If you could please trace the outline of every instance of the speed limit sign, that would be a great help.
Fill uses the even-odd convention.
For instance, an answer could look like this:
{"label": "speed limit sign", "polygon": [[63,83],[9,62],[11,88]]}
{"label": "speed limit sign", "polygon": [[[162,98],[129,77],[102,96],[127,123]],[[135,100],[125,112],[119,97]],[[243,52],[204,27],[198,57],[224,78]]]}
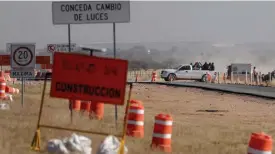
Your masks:
{"label": "speed limit sign", "polygon": [[11,44],[11,67],[14,68],[19,68],[34,69],[35,67],[36,60],[35,51],[35,44]]}

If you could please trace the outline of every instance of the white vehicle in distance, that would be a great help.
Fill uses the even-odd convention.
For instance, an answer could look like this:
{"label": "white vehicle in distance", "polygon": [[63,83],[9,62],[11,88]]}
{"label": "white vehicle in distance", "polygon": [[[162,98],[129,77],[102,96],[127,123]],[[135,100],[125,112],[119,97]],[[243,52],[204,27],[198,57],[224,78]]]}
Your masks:
{"label": "white vehicle in distance", "polygon": [[203,82],[206,82],[207,80],[207,75],[205,74],[209,73],[212,76],[214,76],[214,71],[205,70],[201,70],[201,68],[195,69],[193,69],[193,66],[189,64],[183,64],[173,69],[165,69],[161,71],[161,78],[162,78],[166,81],[183,80],[195,80]]}

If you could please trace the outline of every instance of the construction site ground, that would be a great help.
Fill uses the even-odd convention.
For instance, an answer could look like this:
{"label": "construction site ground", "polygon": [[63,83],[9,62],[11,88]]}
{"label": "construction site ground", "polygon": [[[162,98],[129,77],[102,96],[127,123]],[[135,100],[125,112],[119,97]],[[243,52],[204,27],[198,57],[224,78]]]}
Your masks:
{"label": "construction site ground", "polygon": [[[150,85],[136,84],[133,88],[132,99],[136,99],[143,102],[145,109],[145,135],[143,139],[127,137],[126,144],[129,150],[129,154],[153,153],[159,154],[161,152],[152,152],[150,149],[154,123],[154,116],[160,113],[171,114],[174,120],[173,126],[172,143],[172,149],[175,154],[185,153],[192,154],[203,154],[207,153],[216,154],[241,154],[246,153],[249,138],[252,132],[265,132],[270,135],[275,135],[275,106],[273,100],[268,100],[247,96],[236,95],[190,88],[179,88],[155,85]],[[14,96],[14,102],[12,102],[10,110],[1,111],[0,122],[0,148],[1,154],[30,154],[37,153],[30,150],[30,144],[36,129],[37,122],[42,89],[42,85],[26,85],[25,100],[24,108],[20,103],[20,95]],[[122,134],[122,125],[124,113],[124,107],[118,106],[118,125],[116,130],[115,119],[114,105],[105,105],[105,116],[103,121],[90,120],[87,113],[81,114],[78,112],[74,112],[73,117],[73,123],[70,122],[70,113],[68,109],[68,100],[62,99],[54,99],[49,97],[49,85],[47,91],[42,119],[41,123],[56,126],[104,132],[112,134]],[[42,152],[40,153],[45,153],[45,146],[48,140],[54,138],[62,138],[71,135],[72,132],[45,128],[41,128]],[[104,136],[89,134],[82,134],[92,139],[93,154],[95,154],[98,146],[104,138]],[[221,110],[221,112],[206,112],[203,110]],[[14,87],[21,87],[19,85]]]}

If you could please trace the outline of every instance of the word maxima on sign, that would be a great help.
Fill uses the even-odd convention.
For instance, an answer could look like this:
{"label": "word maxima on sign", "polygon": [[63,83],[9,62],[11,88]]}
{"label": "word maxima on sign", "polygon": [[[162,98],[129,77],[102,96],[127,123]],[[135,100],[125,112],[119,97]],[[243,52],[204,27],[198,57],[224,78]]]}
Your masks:
{"label": "word maxima on sign", "polygon": [[79,100],[90,100],[109,103],[110,104],[123,105],[124,103],[125,92],[127,76],[128,62],[125,60],[106,58],[89,56],[72,53],[66,53],[56,52],[54,55],[54,61],[52,71],[52,75],[50,96],[54,97],[70,99]]}
{"label": "word maxima on sign", "polygon": [[[47,47],[47,51],[50,52],[69,52],[69,44],[67,43],[63,43],[65,44],[48,44]],[[77,49],[77,44],[75,43],[71,43],[70,45],[71,51],[76,51]]]}
{"label": "word maxima on sign", "polygon": [[35,77],[35,75],[34,70],[11,70],[10,76],[12,77],[10,78],[23,78],[21,77],[26,78],[31,78]]}
{"label": "word maxima on sign", "polygon": [[64,1],[60,2],[52,2],[52,12],[53,24],[75,24],[96,23],[125,23],[130,22],[130,1],[76,1]]}

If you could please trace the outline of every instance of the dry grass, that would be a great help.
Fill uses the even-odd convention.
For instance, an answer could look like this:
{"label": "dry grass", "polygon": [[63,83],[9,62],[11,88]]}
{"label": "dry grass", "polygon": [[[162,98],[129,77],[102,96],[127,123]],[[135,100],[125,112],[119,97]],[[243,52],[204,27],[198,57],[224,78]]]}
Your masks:
{"label": "dry grass", "polygon": [[[163,86],[151,85],[134,85],[133,94],[132,98],[140,100],[144,103],[145,109],[145,136],[143,139],[127,138],[126,143],[131,154],[149,153],[153,153],[149,147],[152,135],[154,116],[159,113],[168,113],[172,115],[174,119],[172,141],[173,153],[203,154],[207,153],[216,154],[240,154],[246,153],[247,143],[251,132],[263,131],[271,135],[275,135],[275,112],[274,114],[275,107],[272,100],[267,100],[245,96],[240,96],[215,92],[211,92],[198,89],[184,88],[175,88]],[[35,131],[39,107],[41,88],[40,86],[28,86],[26,90],[25,105],[22,109],[20,102],[20,96],[15,96],[11,111],[1,111],[0,126],[1,135],[0,142],[0,148],[1,154],[32,154],[36,152],[30,151],[30,144]],[[105,105],[105,116],[103,121],[90,120],[86,117],[74,112],[74,122],[70,125],[70,120],[67,101],[59,99],[52,99],[47,95],[43,114],[42,123],[45,124],[107,132],[111,134],[121,133],[124,109],[119,106],[119,126],[118,131],[115,130],[114,111],[114,106],[110,105]],[[71,132],[47,129],[42,128],[41,133],[42,144],[45,145],[48,139],[53,138],[59,138],[70,135]],[[84,134],[93,139],[93,153],[95,153],[98,145],[103,140],[103,136]],[[228,110],[228,112],[214,113],[196,112],[196,110],[213,109]]]}

